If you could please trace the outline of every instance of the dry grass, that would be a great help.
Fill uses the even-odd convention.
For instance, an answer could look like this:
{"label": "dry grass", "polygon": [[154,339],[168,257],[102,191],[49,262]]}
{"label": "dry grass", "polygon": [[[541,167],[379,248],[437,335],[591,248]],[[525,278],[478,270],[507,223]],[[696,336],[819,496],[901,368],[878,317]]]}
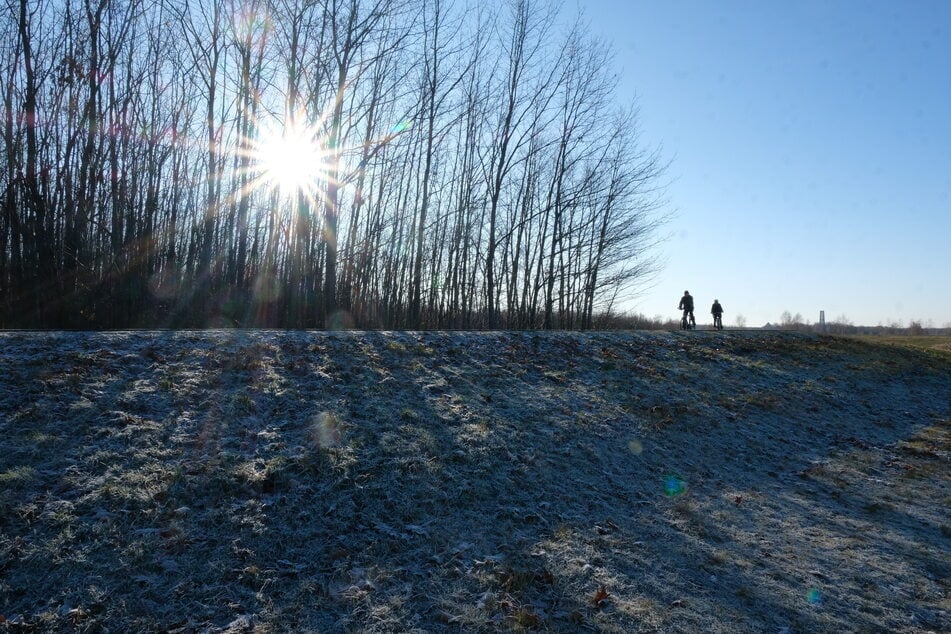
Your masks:
{"label": "dry grass", "polygon": [[951,335],[896,335],[892,336],[876,335],[864,335],[862,336],[855,336],[855,338],[872,343],[878,343],[903,347],[921,350],[926,350],[951,355]]}
{"label": "dry grass", "polygon": [[951,362],[944,356],[866,341],[785,333],[311,333],[216,331],[147,333],[1,333],[0,341],[0,630],[222,632],[316,631],[329,632],[583,631],[616,632],[939,632],[951,621],[948,475],[951,464]]}

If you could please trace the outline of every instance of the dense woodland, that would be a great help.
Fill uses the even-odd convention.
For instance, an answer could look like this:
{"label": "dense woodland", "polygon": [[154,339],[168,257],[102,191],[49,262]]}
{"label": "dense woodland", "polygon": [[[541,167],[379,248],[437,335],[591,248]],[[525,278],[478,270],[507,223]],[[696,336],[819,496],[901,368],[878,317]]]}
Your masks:
{"label": "dense woodland", "polygon": [[[197,327],[214,326],[442,328],[585,328],[650,276],[660,214],[661,160],[639,140],[635,109],[616,95],[610,47],[590,35],[583,23],[543,0],[513,0],[488,3],[434,0],[4,0],[0,22],[0,109],[4,114],[0,151],[0,327]],[[307,181],[305,187],[277,187],[272,146],[281,141],[315,145],[314,160],[283,166]]]}

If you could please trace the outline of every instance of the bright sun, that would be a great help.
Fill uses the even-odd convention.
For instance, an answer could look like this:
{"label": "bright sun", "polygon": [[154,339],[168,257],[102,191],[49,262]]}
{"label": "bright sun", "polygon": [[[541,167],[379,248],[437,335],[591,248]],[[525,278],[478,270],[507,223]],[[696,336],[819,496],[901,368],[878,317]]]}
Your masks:
{"label": "bright sun", "polygon": [[316,190],[320,182],[326,178],[326,166],[327,156],[321,148],[316,130],[310,127],[295,125],[292,121],[277,129],[262,129],[260,139],[255,145],[254,157],[263,182],[280,190],[282,194],[290,196],[300,192],[311,194]]}

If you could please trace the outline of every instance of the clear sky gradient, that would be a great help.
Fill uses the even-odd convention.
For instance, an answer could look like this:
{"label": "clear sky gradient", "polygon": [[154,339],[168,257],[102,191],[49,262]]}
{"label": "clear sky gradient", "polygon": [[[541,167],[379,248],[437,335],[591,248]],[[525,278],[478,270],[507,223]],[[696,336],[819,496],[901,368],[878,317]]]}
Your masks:
{"label": "clear sky gradient", "polygon": [[842,315],[858,326],[917,321],[935,326],[951,326],[951,4],[944,0],[870,1],[845,0],[747,1],[729,0],[650,2],[627,0],[581,0],[579,5],[594,32],[614,43],[622,99],[637,97],[644,144],[659,147],[671,164],[667,194],[674,217],[664,230],[670,236],[658,251],[667,263],[652,285],[622,308],[652,316],[676,317],[679,297],[686,288],[696,297],[698,321],[708,323],[710,303],[717,297],[725,308],[724,323],[729,326],[742,314],[750,327],[778,321],[784,310],[816,323],[821,309],[829,322]]}

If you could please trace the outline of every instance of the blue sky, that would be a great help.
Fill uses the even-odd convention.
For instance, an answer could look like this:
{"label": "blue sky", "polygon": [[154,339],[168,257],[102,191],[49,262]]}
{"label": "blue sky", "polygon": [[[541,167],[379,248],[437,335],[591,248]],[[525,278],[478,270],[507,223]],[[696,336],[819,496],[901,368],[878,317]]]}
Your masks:
{"label": "blue sky", "polygon": [[696,1],[642,2],[615,0],[578,0],[594,32],[613,42],[620,78],[619,97],[638,100],[644,144],[660,147],[671,164],[667,194],[674,217],[664,230],[670,236],[658,251],[667,263],[650,288],[623,307],[650,316],[676,316],[679,297],[686,288],[697,298],[700,321],[709,322],[709,306],[716,297],[724,306],[727,326],[741,314],[750,327],[778,321],[784,310],[815,323],[823,309],[828,322],[842,316],[860,326],[920,321],[940,327],[951,323],[951,1]]}

